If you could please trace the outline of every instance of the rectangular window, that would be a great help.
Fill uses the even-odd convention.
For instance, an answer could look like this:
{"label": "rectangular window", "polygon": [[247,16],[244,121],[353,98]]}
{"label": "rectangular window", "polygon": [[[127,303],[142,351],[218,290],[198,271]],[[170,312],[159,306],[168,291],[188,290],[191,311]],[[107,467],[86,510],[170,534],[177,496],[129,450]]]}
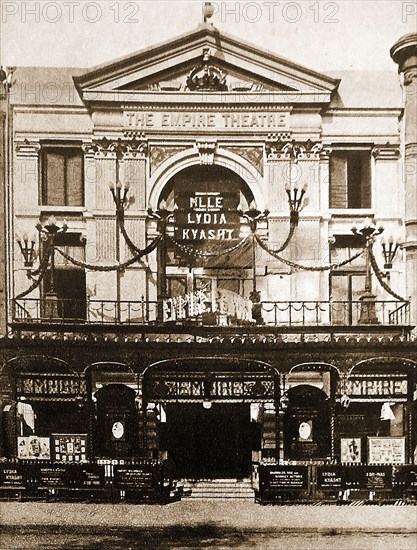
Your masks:
{"label": "rectangular window", "polygon": [[337,151],[332,153],[330,160],[330,208],[337,209],[352,209],[371,208],[371,158],[370,151]]}
{"label": "rectangular window", "polygon": [[43,148],[42,155],[42,204],[49,206],[84,206],[83,155],[81,148],[66,146],[48,147]]}

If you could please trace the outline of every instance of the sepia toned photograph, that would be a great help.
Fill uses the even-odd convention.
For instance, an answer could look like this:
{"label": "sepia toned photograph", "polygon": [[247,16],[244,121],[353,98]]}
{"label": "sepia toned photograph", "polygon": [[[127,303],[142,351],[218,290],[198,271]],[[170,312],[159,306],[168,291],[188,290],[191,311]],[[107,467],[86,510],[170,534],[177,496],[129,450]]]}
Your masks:
{"label": "sepia toned photograph", "polygon": [[197,0],[2,0],[0,7],[0,550],[116,549],[415,550],[417,544],[417,2],[398,0],[201,1]]}

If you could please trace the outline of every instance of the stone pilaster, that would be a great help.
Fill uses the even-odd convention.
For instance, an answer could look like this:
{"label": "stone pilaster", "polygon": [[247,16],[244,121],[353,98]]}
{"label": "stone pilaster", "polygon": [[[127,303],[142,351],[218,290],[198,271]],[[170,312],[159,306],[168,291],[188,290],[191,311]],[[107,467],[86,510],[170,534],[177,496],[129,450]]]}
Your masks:
{"label": "stone pilaster", "polygon": [[399,66],[399,72],[402,76],[403,82],[404,110],[404,117],[403,121],[404,127],[404,173],[405,197],[405,228],[406,232],[405,241],[403,246],[406,252],[406,276],[407,296],[411,296],[411,322],[415,324],[417,320],[417,33],[402,36],[391,49],[390,53],[392,58]]}
{"label": "stone pilaster", "polygon": [[7,318],[6,314],[7,308],[7,276],[6,265],[7,257],[6,234],[6,222],[7,218],[6,205],[6,171],[5,154],[6,132],[6,100],[3,87],[0,83],[0,218],[3,220],[0,224],[0,302],[0,336],[6,334],[7,330]]}

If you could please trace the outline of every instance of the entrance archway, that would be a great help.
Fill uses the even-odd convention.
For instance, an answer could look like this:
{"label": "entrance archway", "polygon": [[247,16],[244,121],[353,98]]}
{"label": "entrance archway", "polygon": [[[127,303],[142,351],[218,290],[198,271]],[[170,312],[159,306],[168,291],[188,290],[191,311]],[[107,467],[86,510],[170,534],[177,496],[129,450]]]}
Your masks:
{"label": "entrance archway", "polygon": [[[154,410],[158,420],[158,451],[161,456],[168,459],[176,477],[189,479],[242,478],[250,476],[253,453],[261,450],[264,435],[263,416],[264,407],[275,404],[279,397],[279,375],[271,366],[257,361],[220,358],[199,358],[164,361],[151,367],[145,372],[143,385],[145,406]],[[272,439],[277,438],[274,432]]]}

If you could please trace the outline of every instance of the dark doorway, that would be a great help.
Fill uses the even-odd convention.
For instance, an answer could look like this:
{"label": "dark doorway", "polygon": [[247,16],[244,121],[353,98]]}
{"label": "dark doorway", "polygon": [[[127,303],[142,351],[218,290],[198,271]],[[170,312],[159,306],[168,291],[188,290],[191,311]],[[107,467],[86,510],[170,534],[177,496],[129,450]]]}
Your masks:
{"label": "dark doorway", "polygon": [[[64,319],[71,319],[86,320],[86,278],[85,271],[80,269],[64,269],[56,268],[54,274],[54,290],[58,299],[58,316]],[[51,274],[49,269],[45,274],[44,290],[45,294],[51,292]]]}
{"label": "dark doorway", "polygon": [[175,465],[176,477],[195,479],[226,478],[243,478],[250,476],[251,466],[252,448],[256,445],[254,432],[257,425],[250,422],[250,404],[212,404],[210,408],[204,408],[202,403],[197,404],[173,404],[163,405],[166,412],[166,421],[161,432],[161,448],[168,451],[170,457]]}

